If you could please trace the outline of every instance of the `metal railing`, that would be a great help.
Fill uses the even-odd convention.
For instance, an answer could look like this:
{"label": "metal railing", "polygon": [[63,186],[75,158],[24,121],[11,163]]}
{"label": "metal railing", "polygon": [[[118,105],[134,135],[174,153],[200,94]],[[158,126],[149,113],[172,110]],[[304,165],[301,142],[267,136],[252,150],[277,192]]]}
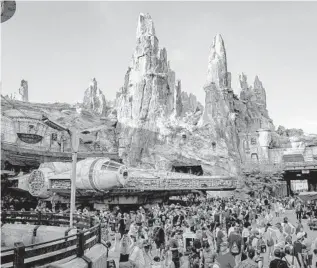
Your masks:
{"label": "metal railing", "polygon": [[[5,249],[1,251],[1,267],[26,268],[44,265],[71,257],[78,257],[83,259],[88,263],[88,267],[91,267],[92,262],[89,258],[85,256],[85,251],[90,248],[99,243],[102,244],[102,238],[101,225],[100,223],[90,227],[93,223],[93,218],[74,215],[74,219],[77,219],[78,226],[74,221],[77,228],[77,233],[72,235],[68,235],[70,228],[65,232],[65,236],[60,238],[44,242],[26,246],[21,242],[15,242],[13,248]],[[68,223],[69,215],[56,215],[55,220],[53,220],[52,213],[35,213],[10,211],[10,212],[1,212],[2,219],[2,223],[17,222],[26,222],[40,224],[63,225]],[[36,226],[34,231],[36,231],[38,226]]]}

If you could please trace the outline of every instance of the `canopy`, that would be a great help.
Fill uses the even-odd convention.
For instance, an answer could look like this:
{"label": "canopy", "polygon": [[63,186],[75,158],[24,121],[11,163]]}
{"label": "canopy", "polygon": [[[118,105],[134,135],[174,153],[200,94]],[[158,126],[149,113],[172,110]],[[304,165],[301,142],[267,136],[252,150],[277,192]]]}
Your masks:
{"label": "canopy", "polygon": [[317,200],[317,192],[301,192],[298,197],[301,199],[305,202],[310,201]]}

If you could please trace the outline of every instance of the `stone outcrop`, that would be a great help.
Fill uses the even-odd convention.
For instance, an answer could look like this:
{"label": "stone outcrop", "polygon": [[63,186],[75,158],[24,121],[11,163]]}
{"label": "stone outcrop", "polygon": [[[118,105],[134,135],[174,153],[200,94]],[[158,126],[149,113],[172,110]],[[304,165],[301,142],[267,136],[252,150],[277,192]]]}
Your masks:
{"label": "stone outcrop", "polygon": [[98,87],[98,86],[97,82],[95,78],[93,78],[89,86],[86,90],[84,94],[83,104],[83,108],[93,112],[95,114],[103,116],[106,114],[107,106],[105,97],[101,90]]}
{"label": "stone outcrop", "polygon": [[19,88],[20,100],[26,102],[30,101],[29,100],[28,95],[28,82],[23,79],[21,82],[21,87]]}

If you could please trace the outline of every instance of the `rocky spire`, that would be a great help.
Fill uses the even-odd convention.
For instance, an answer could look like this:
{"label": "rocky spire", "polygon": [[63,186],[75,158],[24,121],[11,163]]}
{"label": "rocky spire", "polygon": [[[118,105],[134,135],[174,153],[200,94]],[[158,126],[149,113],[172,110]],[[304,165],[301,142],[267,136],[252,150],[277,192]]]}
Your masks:
{"label": "rocky spire", "polygon": [[247,76],[242,72],[243,73],[239,74],[239,78],[240,88],[243,90],[247,90],[249,87],[247,81]]}
{"label": "rocky spire", "polygon": [[150,15],[148,14],[144,15],[142,12],[139,16],[137,30],[137,35],[136,33],[137,38],[140,38],[142,36],[155,36],[155,31],[154,24]]}
{"label": "rocky spire", "polygon": [[19,92],[21,101],[27,102],[29,101],[28,96],[28,83],[27,81],[23,79],[22,81],[21,79],[21,87],[19,88]]}
{"label": "rocky spire", "polygon": [[136,127],[140,127],[146,121],[153,121],[159,115],[164,114],[158,111],[163,110],[166,115],[171,114],[174,109],[175,74],[170,68],[167,57],[167,52],[165,48],[160,49],[158,45],[159,41],[155,34],[154,24],[150,15],[140,13],[138,20],[136,38],[136,46],[132,58],[131,64],[125,77],[125,82],[120,94],[119,94],[116,102],[119,122]]}
{"label": "rocky spire", "polygon": [[174,103],[175,113],[176,117],[181,116],[183,107],[182,102],[181,82],[180,80],[179,80],[176,81],[175,90]]}
{"label": "rocky spire", "polygon": [[254,82],[254,89],[264,89],[261,81],[260,81],[258,76],[256,74]]}
{"label": "rocky spire", "polygon": [[97,79],[93,78],[90,83],[89,87],[86,90],[84,95],[83,106],[84,108],[93,112],[99,115],[105,115],[106,109],[106,102],[105,97],[101,90],[98,87]]}
{"label": "rocky spire", "polygon": [[148,153],[148,149],[156,143],[158,128],[158,121],[164,121],[167,117],[172,115],[179,103],[173,99],[181,93],[174,92],[180,90],[180,84],[175,85],[175,74],[168,63],[167,52],[165,48],[159,48],[159,42],[155,32],[154,24],[150,15],[139,14],[136,35],[136,45],[128,71],[125,76],[124,86],[117,95],[116,104],[118,124],[123,131],[123,140],[119,142],[119,146],[124,147],[127,154],[126,158],[128,162],[131,160],[130,164],[133,165]]}
{"label": "rocky spire", "polygon": [[256,75],[254,82],[254,91],[256,95],[257,101],[259,103],[265,106],[263,107],[266,108],[266,92],[263,86],[261,81],[260,81],[258,76]]}
{"label": "rocky spire", "polygon": [[219,88],[224,88],[228,87],[228,82],[227,75],[228,77],[227,69],[227,65],[226,52],[223,39],[222,38],[220,34],[218,34],[214,37],[213,42],[210,50],[207,76],[207,80],[206,84],[214,83]]}

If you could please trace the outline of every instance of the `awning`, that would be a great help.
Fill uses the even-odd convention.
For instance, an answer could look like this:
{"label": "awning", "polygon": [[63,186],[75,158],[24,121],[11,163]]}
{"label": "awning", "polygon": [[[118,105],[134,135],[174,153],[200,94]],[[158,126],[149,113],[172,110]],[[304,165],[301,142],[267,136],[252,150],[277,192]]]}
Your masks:
{"label": "awning", "polygon": [[303,192],[299,193],[298,197],[301,199],[305,202],[310,201],[317,200],[317,192]]}

